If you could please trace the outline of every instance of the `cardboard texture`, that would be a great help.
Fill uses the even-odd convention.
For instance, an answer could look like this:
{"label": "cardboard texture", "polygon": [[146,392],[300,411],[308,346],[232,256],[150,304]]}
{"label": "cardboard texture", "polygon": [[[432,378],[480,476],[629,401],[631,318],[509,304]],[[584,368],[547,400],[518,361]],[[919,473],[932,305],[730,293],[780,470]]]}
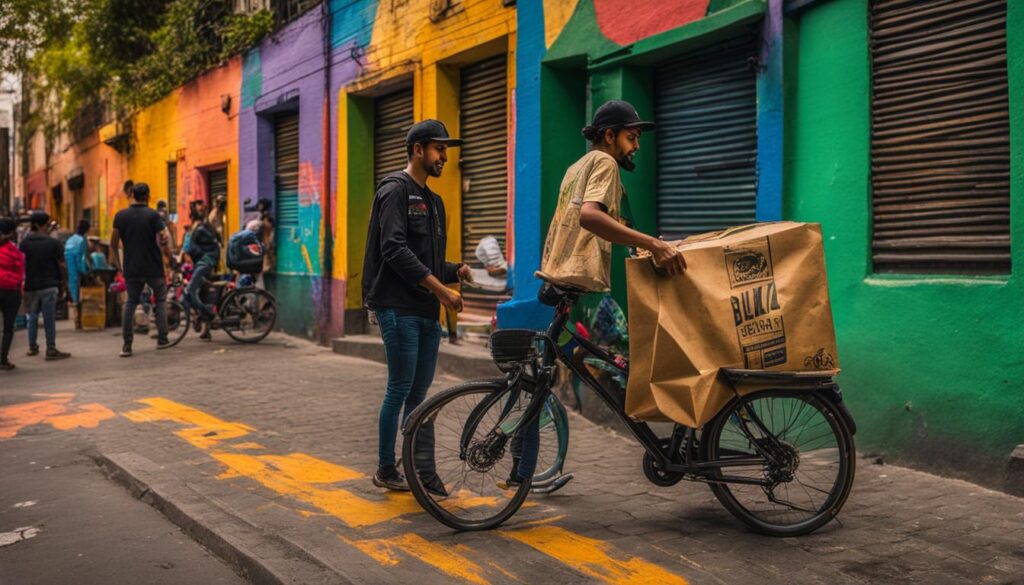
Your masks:
{"label": "cardboard texture", "polygon": [[106,299],[105,301],[106,290],[104,286],[93,286],[80,288],[80,301],[81,305],[80,310],[81,327],[84,329],[94,329],[101,330],[105,328],[106,320]]}
{"label": "cardboard texture", "polygon": [[626,413],[639,421],[672,421],[695,428],[711,420],[737,392],[717,374],[722,367],[792,371],[835,370],[838,362],[820,225],[792,222],[774,222],[748,225],[691,237],[677,243],[688,265],[684,275],[674,277],[657,273],[648,257],[626,260],[631,362],[626,397]]}

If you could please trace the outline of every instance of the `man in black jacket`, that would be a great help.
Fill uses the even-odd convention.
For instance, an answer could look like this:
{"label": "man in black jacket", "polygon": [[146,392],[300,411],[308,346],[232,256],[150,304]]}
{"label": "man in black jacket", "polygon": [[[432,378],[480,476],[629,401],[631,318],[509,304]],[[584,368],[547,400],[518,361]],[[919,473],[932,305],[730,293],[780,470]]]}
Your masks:
{"label": "man in black jacket", "polygon": [[[394,453],[400,413],[403,421],[422,402],[433,379],[441,335],[439,317],[441,304],[454,311],[462,311],[461,295],[444,284],[472,279],[469,266],[446,262],[446,217],[442,199],[426,186],[428,177],[440,177],[447,159],[447,148],[461,146],[462,141],[449,136],[444,124],[436,120],[426,120],[413,125],[406,137],[408,164],[404,170],[387,175],[378,186],[371,213],[364,263],[363,290],[364,303],[374,313],[382,334],[388,365],[388,384],[379,417],[379,467],[373,478],[374,485],[394,490],[409,490],[404,477],[396,470]],[[444,486],[434,473],[426,472],[423,481],[427,488],[437,494],[446,495]]]}

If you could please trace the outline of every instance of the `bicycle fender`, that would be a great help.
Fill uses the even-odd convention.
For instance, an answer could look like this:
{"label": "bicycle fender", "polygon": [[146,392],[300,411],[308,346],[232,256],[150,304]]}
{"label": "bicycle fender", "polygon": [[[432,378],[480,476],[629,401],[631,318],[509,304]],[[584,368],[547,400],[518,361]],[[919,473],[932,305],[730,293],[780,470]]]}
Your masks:
{"label": "bicycle fender", "polygon": [[843,400],[842,394],[838,384],[834,383],[829,386],[816,392],[835,406],[841,417],[848,427],[852,435],[856,435],[857,429],[857,425],[851,413]]}

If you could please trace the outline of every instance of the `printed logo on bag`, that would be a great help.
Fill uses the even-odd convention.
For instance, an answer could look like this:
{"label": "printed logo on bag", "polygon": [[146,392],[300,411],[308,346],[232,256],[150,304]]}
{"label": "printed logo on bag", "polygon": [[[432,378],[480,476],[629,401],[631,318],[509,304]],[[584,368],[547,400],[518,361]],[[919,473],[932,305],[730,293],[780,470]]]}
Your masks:
{"label": "printed logo on bag", "polygon": [[746,368],[757,369],[784,364],[787,360],[784,322],[776,284],[773,277],[770,245],[767,238],[746,243],[742,248],[724,249],[725,261],[733,293],[730,298],[738,339]]}
{"label": "printed logo on bag", "polygon": [[821,348],[812,356],[806,356],[804,360],[805,367],[813,367],[819,370],[835,369],[835,362],[834,357],[823,348]]}
{"label": "printed logo on bag", "polygon": [[764,239],[748,243],[742,248],[725,250],[727,270],[732,288],[760,281],[773,279],[773,272],[770,260],[770,250],[767,238]]}

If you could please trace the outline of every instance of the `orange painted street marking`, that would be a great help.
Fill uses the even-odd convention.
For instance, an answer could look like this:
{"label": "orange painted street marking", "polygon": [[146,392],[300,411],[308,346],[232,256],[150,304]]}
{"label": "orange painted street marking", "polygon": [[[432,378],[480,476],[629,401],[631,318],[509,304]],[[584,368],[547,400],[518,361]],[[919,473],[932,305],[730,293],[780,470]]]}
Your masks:
{"label": "orange painted street marking", "polygon": [[654,564],[639,558],[619,554],[615,556],[624,556],[623,561],[612,556],[613,546],[602,541],[585,537],[556,526],[544,524],[516,530],[512,529],[499,531],[503,536],[525,544],[551,557],[589,577],[613,585],[644,585],[654,583],[662,585],[687,585],[686,580]]}
{"label": "orange painted street marking", "polygon": [[0,440],[12,439],[21,429],[38,424],[48,424],[58,430],[68,430],[78,428],[96,428],[103,421],[117,416],[110,409],[96,402],[69,407],[75,395],[71,393],[52,394],[50,399],[0,407]]}
{"label": "orange painted street marking", "polygon": [[397,537],[371,540],[354,541],[340,537],[343,541],[357,548],[384,566],[393,566],[399,563],[398,553],[401,552],[426,563],[449,576],[479,585],[488,585],[489,581],[482,576],[483,569],[468,558],[476,552],[463,544],[443,545],[429,541],[414,533],[408,533]]}

